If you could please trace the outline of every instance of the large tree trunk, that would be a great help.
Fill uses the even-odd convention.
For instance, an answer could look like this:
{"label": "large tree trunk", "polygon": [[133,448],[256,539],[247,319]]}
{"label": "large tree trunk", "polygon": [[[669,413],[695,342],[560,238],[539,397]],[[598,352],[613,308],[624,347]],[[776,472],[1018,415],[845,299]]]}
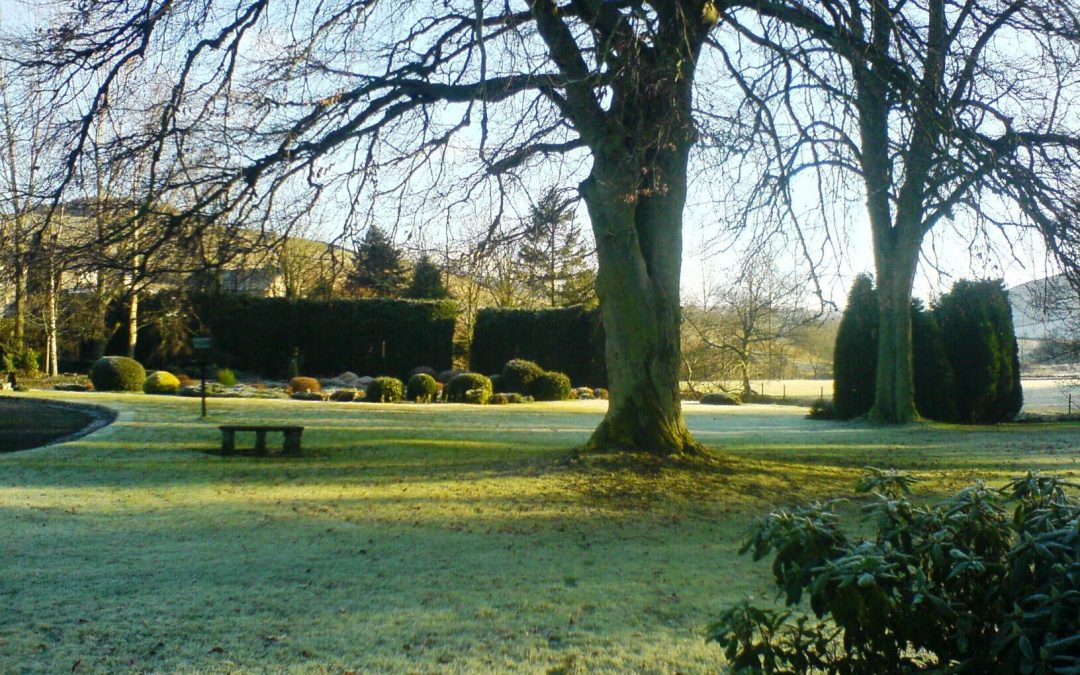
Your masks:
{"label": "large tree trunk", "polygon": [[637,199],[633,174],[617,167],[606,171],[596,161],[592,175],[579,186],[589,211],[600,261],[597,285],[606,338],[605,351],[611,397],[607,414],[586,445],[588,450],[635,451],[664,456],[699,453],[702,449],[685,427],[678,395],[681,354],[681,315],[679,289],[681,266],[682,211],[685,198],[685,149],[682,154],[681,173],[677,159],[673,164],[676,171],[667,173],[667,194]]}
{"label": "large tree trunk", "polygon": [[912,350],[911,300],[913,279],[920,251],[918,242],[903,242],[891,247],[891,255],[878,256],[878,349],[874,404],[869,413],[871,419],[892,423],[903,423],[915,420],[917,416],[914,400],[914,386]]}

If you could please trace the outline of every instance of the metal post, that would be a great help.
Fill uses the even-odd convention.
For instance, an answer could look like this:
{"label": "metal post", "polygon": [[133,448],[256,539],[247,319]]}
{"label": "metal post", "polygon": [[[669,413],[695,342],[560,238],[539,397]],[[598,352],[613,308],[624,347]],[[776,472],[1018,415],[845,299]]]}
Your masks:
{"label": "metal post", "polygon": [[200,364],[201,376],[201,414],[202,418],[207,418],[207,383],[206,376],[207,366],[205,358],[203,358]]}
{"label": "metal post", "polygon": [[1072,395],[1070,392],[1068,395],[1068,414],[1071,415],[1072,413]]}
{"label": "metal post", "polygon": [[782,395],[782,399],[785,400],[786,400],[786,385],[787,384],[783,385]]}

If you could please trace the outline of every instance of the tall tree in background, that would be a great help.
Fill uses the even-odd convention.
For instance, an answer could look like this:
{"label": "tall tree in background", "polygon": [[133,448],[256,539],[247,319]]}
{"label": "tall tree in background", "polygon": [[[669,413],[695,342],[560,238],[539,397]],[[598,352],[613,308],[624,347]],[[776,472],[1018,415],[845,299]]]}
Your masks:
{"label": "tall tree in background", "polygon": [[582,240],[580,228],[576,225],[571,202],[564,199],[556,189],[549,189],[531,209],[524,239],[518,256],[528,287],[533,294],[542,299],[546,307],[561,307],[590,303],[594,298],[595,273],[590,262],[588,248]]}
{"label": "tall tree in background", "polygon": [[[768,158],[745,167],[757,176],[744,177],[756,195],[747,208],[750,213],[772,202],[779,217],[796,218],[798,175],[813,175],[806,194],[816,193],[823,214],[835,214],[835,203],[865,201],[873,244],[878,308],[877,372],[871,415],[881,421],[904,422],[915,417],[912,363],[911,289],[925,237],[946,222],[976,241],[992,230],[1013,237],[1022,227],[1037,231],[1073,276],[1080,280],[1080,231],[1076,226],[1075,184],[1080,173],[1080,113],[1075,76],[1079,63],[1080,6],[1074,0],[929,0],[921,2],[763,0],[744,4],[754,8],[760,21],[735,21],[743,44],[727,49],[735,78],[747,95],[741,112],[749,142],[764,135],[770,141],[756,145]],[[762,46],[772,55],[766,58],[755,47]]]}
{"label": "tall tree in background", "polygon": [[444,299],[449,298],[450,294],[443,281],[442,269],[425,253],[414,267],[409,285],[403,296],[412,299]]}
{"label": "tall tree in background", "polygon": [[397,297],[405,286],[406,274],[401,252],[383,230],[373,224],[368,230],[356,250],[353,269],[349,273],[346,280],[346,286],[351,292],[370,297]]}

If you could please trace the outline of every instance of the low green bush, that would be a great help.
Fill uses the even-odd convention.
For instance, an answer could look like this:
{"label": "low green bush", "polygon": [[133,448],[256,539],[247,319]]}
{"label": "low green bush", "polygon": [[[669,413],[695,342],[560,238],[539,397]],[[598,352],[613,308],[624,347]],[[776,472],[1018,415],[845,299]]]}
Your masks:
{"label": "low green bush", "polygon": [[38,352],[31,348],[24,348],[24,349],[4,354],[2,364],[4,372],[16,372],[24,374],[33,375],[39,373],[40,359]]}
{"label": "low green bush", "polygon": [[738,394],[730,392],[713,392],[702,396],[699,401],[702,405],[741,405],[742,401]]}
{"label": "low green bush", "polygon": [[410,401],[419,402],[429,402],[434,401],[439,389],[438,383],[433,376],[426,373],[419,373],[412,376],[409,380],[406,389],[405,398]]}
{"label": "low green bush", "polygon": [[709,639],[720,644],[732,670],[740,672],[834,673],[919,672],[1023,673],[1080,672],[1080,501],[1065,492],[1065,482],[1031,473],[997,490],[978,483],[934,506],[908,501],[913,479],[899,472],[872,469],[859,485],[859,491],[874,496],[864,510],[877,525],[872,537],[853,537],[842,528],[832,502],[773,513],[761,522],[740,550],[758,560],[773,555],[772,575],[788,606],[810,606],[814,619],[794,610],[761,609],[745,603],[727,609],[709,630]]}
{"label": "low green bush", "polygon": [[399,402],[403,400],[405,393],[405,386],[402,381],[393,377],[383,376],[374,378],[367,388],[364,400],[368,402],[383,403]]}
{"label": "low green bush", "polygon": [[444,388],[444,397],[451,402],[468,402],[467,395],[470,390],[481,390],[486,391],[485,403],[492,393],[492,386],[489,378],[479,373],[461,373],[449,381]]}
{"label": "low green bush", "polygon": [[161,370],[153,372],[147,377],[143,385],[143,391],[148,394],[169,395],[177,394],[180,388],[180,380],[170,372]]}
{"label": "low green bush", "polygon": [[121,356],[105,356],[95,362],[91,370],[90,377],[96,391],[142,391],[146,376],[145,370],[141,364],[133,359]]}
{"label": "low green bush", "polygon": [[551,371],[541,373],[531,384],[531,395],[538,401],[562,401],[571,399],[572,387],[571,382],[568,376],[562,373]]}
{"label": "low green bush", "polygon": [[545,371],[537,363],[524,359],[512,359],[504,365],[501,374],[501,388],[507,392],[515,392],[523,394],[533,394],[533,384]]}
{"label": "low green bush", "polygon": [[831,420],[836,419],[836,412],[834,407],[832,401],[823,399],[817,399],[811,405],[807,416],[809,419],[824,420]]}
{"label": "low green bush", "polygon": [[490,391],[484,388],[466,390],[465,397],[465,403],[477,405],[482,405],[487,403],[492,395]]}
{"label": "low green bush", "polygon": [[235,386],[237,383],[237,377],[234,371],[228,368],[220,368],[217,373],[217,381],[224,386],[229,387]]}

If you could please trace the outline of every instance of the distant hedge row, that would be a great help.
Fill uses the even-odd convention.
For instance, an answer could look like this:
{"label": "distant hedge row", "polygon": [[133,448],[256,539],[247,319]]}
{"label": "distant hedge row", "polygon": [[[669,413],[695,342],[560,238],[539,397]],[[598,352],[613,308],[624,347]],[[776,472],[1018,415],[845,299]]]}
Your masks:
{"label": "distant hedge row", "polygon": [[536,362],[545,370],[565,373],[577,386],[607,387],[607,376],[604,358],[604,333],[599,310],[589,310],[582,307],[538,310],[504,309],[483,309],[478,312],[473,335],[469,367],[471,371],[485,373],[499,373],[507,361],[518,358]]}
{"label": "distant hedge row", "polygon": [[[392,375],[404,379],[417,366],[445,369],[450,367],[456,309],[452,302],[378,299],[344,300],[327,302],[229,295],[199,295],[188,298],[194,315],[187,329],[192,332],[208,331],[213,338],[215,362],[272,377],[282,377],[288,374],[294,348],[299,353],[299,371],[308,374],[335,374],[347,370],[362,374]],[[163,346],[167,341],[152,324],[140,333],[137,355],[142,362],[161,365],[173,358]],[[160,294],[143,304],[143,311],[160,315],[172,299]]]}

